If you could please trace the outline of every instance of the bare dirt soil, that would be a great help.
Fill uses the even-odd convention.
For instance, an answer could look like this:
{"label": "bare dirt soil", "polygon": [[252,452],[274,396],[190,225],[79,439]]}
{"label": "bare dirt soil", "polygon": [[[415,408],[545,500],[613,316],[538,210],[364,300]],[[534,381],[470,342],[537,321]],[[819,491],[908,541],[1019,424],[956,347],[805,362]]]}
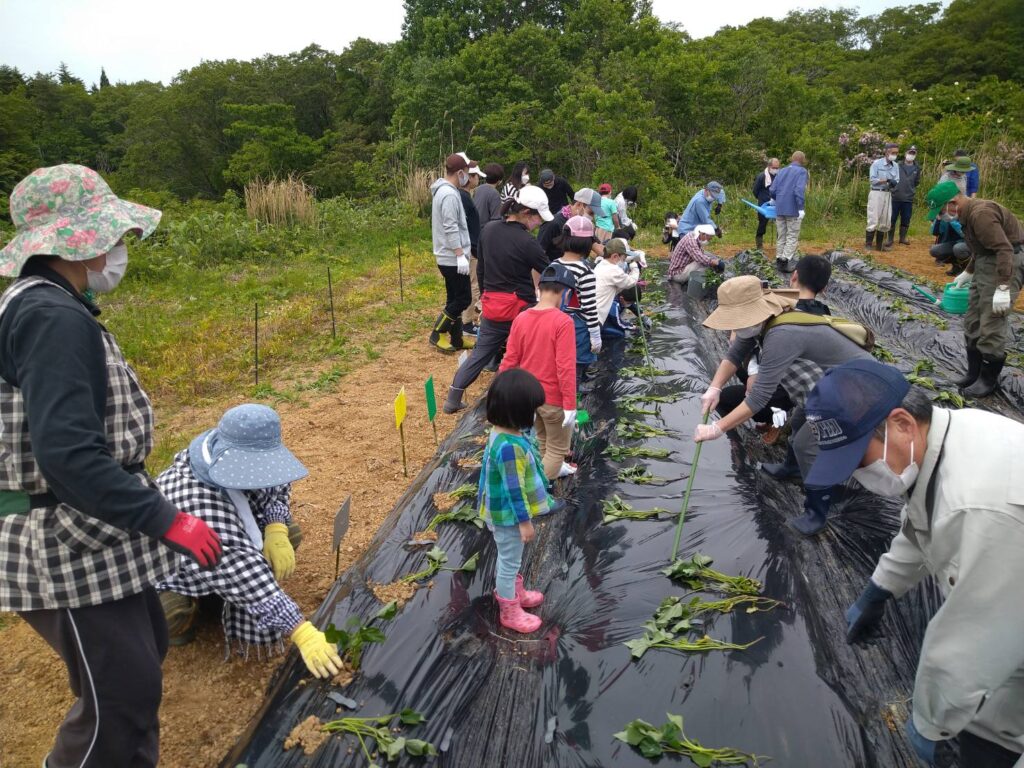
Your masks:
{"label": "bare dirt soil", "polygon": [[[351,524],[341,551],[342,571],[364,552],[377,529],[411,481],[436,450],[426,411],[422,383],[433,374],[439,402],[443,399],[457,364],[455,357],[438,352],[422,340],[383,347],[379,358],[341,379],[335,391],[301,403],[279,404],[287,444],[311,471],[308,478],[294,485],[293,515],[304,531],[295,573],[283,586],[309,616],[319,605],[334,581],[335,558],[330,549],[334,515],[347,495],[352,494]],[[195,643],[171,649],[164,666],[164,696],[161,712],[161,765],[170,768],[203,768],[217,765],[261,703],[270,678],[284,657],[225,659],[223,636],[215,619],[203,624]],[[0,766],[39,766],[64,715],[73,702],[62,661],[18,617],[4,616],[0,644]],[[403,385],[408,395],[408,414],[405,424],[410,480],[403,476],[400,445],[393,415],[393,401]],[[175,415],[176,428],[192,425],[196,434],[214,424],[230,403]],[[437,428],[441,439],[450,432],[458,417],[444,415],[438,402]],[[469,401],[483,392],[490,377],[486,372],[466,396]]]}

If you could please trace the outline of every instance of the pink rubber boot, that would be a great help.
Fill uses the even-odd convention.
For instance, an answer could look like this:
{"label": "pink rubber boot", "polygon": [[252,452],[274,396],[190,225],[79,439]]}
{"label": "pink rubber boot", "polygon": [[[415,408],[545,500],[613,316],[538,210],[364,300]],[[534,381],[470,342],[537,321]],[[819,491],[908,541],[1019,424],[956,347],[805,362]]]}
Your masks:
{"label": "pink rubber boot", "polygon": [[538,617],[523,611],[519,599],[507,600],[502,598],[495,592],[495,597],[498,603],[500,612],[499,623],[504,627],[520,633],[528,634],[537,631],[541,626],[542,620]]}
{"label": "pink rubber boot", "polygon": [[522,608],[526,609],[530,609],[541,605],[544,600],[544,596],[541,592],[532,590],[526,590],[524,586],[524,581],[521,574],[517,574],[516,581],[516,596],[519,601]]}

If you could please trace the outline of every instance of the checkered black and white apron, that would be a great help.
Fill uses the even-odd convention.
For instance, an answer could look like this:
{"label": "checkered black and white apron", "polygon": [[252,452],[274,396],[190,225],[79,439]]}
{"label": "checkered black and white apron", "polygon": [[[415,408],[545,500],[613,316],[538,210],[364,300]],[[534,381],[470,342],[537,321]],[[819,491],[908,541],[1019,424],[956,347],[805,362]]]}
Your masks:
{"label": "checkered black and white apron", "polygon": [[[178,557],[160,542],[141,533],[119,529],[62,503],[0,518],[0,610],[21,611],[97,605],[130,596],[163,579],[172,571]],[[111,334],[100,326],[106,355],[107,383],[105,426],[107,444],[113,458],[124,466],[141,465],[152,448],[154,419],[151,403]],[[0,490],[44,494],[50,490],[34,458],[21,390],[0,378]],[[29,290],[66,290],[43,277],[32,277],[15,282],[0,298],[0,317],[6,312],[13,299]],[[156,487],[143,470],[135,473],[142,484]],[[96,322],[83,306],[83,317]]]}
{"label": "checkered black and white apron", "polygon": [[[249,535],[226,491],[203,483],[192,473],[187,449],[179,452],[171,466],[156,478],[156,483],[168,500],[178,508],[200,518],[218,533],[222,546],[222,557],[216,568],[203,571],[193,561],[182,558],[176,573],[158,585],[156,589],[197,597],[214,594],[224,599],[222,620],[226,641],[245,653],[251,648],[274,648],[304,620],[298,605],[280,588],[269,563]],[[254,518],[261,531],[271,522],[289,523],[288,502],[288,485],[273,489],[245,492]]]}

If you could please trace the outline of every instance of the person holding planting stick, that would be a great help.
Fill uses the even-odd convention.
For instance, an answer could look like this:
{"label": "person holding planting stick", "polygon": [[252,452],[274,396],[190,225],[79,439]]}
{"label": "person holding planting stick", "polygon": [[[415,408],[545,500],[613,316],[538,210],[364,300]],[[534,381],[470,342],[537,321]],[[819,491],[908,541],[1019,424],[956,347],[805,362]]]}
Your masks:
{"label": "person holding planting stick", "polygon": [[[309,671],[318,678],[337,674],[343,666],[335,645],[327,642],[324,634],[304,618],[297,604],[287,595],[278,583],[293,574],[295,563],[294,543],[289,538],[289,484],[308,475],[307,470],[282,443],[280,418],[272,408],[256,404],[244,404],[226,411],[216,428],[204,432],[174,458],[172,465],[157,477],[157,483],[168,499],[209,524],[223,541],[223,556],[216,568],[203,571],[185,560],[176,572],[158,586],[165,609],[211,594],[223,599],[222,620],[226,641],[248,654],[251,648],[271,650],[287,635],[298,648]],[[187,622],[180,622],[177,635],[188,629]]]}
{"label": "person holding planting stick", "polygon": [[919,657],[910,716],[904,728],[916,754],[929,766],[950,765],[953,751],[949,739],[959,741],[959,765],[963,768],[1008,768],[1024,764],[1024,564],[1024,493],[1014,478],[1024,449],[1024,425],[1001,416],[973,409],[951,411],[933,406],[926,392],[911,386],[897,369],[870,359],[853,361],[833,368],[807,397],[807,421],[817,433],[820,451],[807,477],[808,484],[835,485],[854,478],[871,493],[904,500],[899,532],[878,562],[862,595],[846,612],[848,642],[857,643],[876,635],[889,600],[900,597],[930,575],[944,594],[944,602],[928,623]]}
{"label": "person holding planting stick", "polygon": [[[705,415],[718,407],[724,387],[747,358],[759,351],[759,370],[743,401],[719,420],[697,426],[694,435],[696,442],[720,438],[728,431],[744,423],[768,406],[780,384],[797,407],[790,419],[793,430],[785,463],[762,465],[761,470],[779,480],[806,478],[817,452],[816,436],[806,422],[802,407],[807,394],[820,377],[822,371],[852,359],[870,359],[872,355],[863,347],[871,341],[869,331],[858,324],[794,310],[792,302],[765,291],[756,276],[738,276],[722,283],[718,292],[719,306],[703,322],[707,328],[735,332],[735,337],[701,400]],[[825,529],[832,498],[832,487],[815,485],[805,481],[804,515],[790,521],[790,526],[803,535],[816,535]]]}
{"label": "person holding planting stick", "polygon": [[87,296],[114,291],[128,266],[127,233],[148,237],[160,221],[161,212],[118,199],[95,170],[71,164],[37,169],[12,190],[9,210],[18,232],[0,253],[0,275],[17,278],[0,297],[0,611],[15,611],[58,653],[67,667],[71,690],[76,697],[43,764],[51,768],[151,767],[158,765],[162,662],[167,650],[167,629],[154,585],[173,571],[180,553],[201,568],[215,567],[222,553],[219,538],[203,521],[175,507],[160,492],[142,465],[153,446],[154,409],[111,333],[97,319],[101,312]]}

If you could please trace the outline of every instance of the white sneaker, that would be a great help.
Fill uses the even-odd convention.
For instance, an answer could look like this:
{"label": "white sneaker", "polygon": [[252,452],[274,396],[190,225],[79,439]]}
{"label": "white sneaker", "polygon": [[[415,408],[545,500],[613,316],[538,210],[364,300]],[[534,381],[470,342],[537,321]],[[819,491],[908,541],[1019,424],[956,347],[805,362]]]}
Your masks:
{"label": "white sneaker", "polygon": [[566,462],[563,462],[557,477],[560,478],[566,477],[575,474],[577,471],[577,467],[570,464]]}

